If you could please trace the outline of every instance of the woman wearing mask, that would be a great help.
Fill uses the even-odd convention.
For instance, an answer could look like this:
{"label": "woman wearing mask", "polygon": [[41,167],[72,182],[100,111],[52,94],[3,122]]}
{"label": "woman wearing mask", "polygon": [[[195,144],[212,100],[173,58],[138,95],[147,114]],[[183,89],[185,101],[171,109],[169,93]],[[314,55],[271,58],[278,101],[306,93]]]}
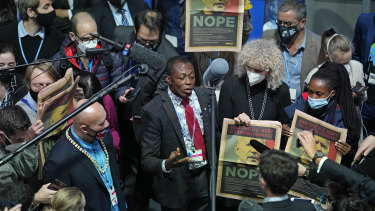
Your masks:
{"label": "woman wearing mask", "polygon": [[[0,108],[5,108],[3,107],[15,105],[15,103],[19,101],[27,92],[27,88],[24,85],[23,76],[14,72],[11,68],[10,70],[0,70]],[[0,69],[8,68],[16,65],[15,51],[12,45],[8,44],[4,44],[0,43]]]}
{"label": "woman wearing mask", "polygon": [[[297,109],[317,118],[328,123],[341,128],[346,128],[348,131],[346,143],[338,142],[335,145],[337,149],[343,156],[341,163],[349,166],[358,147],[358,143],[360,136],[360,120],[354,104],[352,95],[348,73],[343,65],[330,62],[325,62],[311,78],[307,92],[302,93],[295,103],[284,109],[291,121],[292,121],[296,108]],[[283,134],[289,136],[290,136],[290,128],[286,129],[283,125]]]}
{"label": "woman wearing mask", "polygon": [[15,104],[20,106],[26,112],[29,117],[31,122],[36,122],[38,95],[40,91],[49,85],[57,81],[58,77],[58,74],[55,68],[51,62],[46,62],[41,64],[35,65],[31,65],[27,67],[24,80],[26,84],[28,89],[28,93],[18,102]]}
{"label": "woman wearing mask", "polygon": [[223,118],[234,118],[237,122],[249,125],[251,120],[272,120],[284,123],[289,120],[283,109],[291,103],[288,85],[282,82],[282,76],[284,68],[284,61],[281,52],[275,42],[270,40],[259,39],[250,42],[245,45],[238,57],[237,68],[235,71],[235,75],[225,80],[222,86],[219,101],[219,124],[222,125]]}

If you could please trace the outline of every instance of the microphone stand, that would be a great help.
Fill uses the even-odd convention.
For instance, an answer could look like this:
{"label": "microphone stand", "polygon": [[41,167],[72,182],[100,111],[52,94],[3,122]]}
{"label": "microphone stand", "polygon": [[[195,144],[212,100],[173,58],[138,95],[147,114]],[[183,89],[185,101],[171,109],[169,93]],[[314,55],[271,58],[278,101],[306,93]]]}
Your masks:
{"label": "microphone stand", "polygon": [[211,143],[212,141],[211,147],[211,156],[210,161],[211,159],[210,167],[211,171],[210,178],[210,185],[209,183],[210,191],[211,207],[211,211],[216,211],[216,173],[217,169],[216,160],[216,138],[215,134],[216,129],[215,125],[216,121],[216,113],[215,109],[216,101],[216,96],[215,92],[216,88],[216,84],[215,83],[210,87],[207,88],[210,90],[211,104],[211,108],[210,106],[211,112]]}
{"label": "microphone stand", "polygon": [[[29,141],[16,150],[6,155],[0,159],[0,166],[11,160],[12,158],[21,152],[28,147],[36,143],[43,138],[48,134],[70,119],[89,106],[108,93],[112,91],[122,84],[139,75],[140,74],[146,74],[148,70],[148,66],[143,64],[144,65],[136,65],[131,68],[127,71],[123,73],[118,79],[114,81],[110,84],[105,87],[88,99],[88,101],[83,104],[68,115],[63,118],[59,121],[49,127],[44,131],[40,134]],[[128,72],[140,67],[142,69],[134,72],[135,73],[124,77]]]}

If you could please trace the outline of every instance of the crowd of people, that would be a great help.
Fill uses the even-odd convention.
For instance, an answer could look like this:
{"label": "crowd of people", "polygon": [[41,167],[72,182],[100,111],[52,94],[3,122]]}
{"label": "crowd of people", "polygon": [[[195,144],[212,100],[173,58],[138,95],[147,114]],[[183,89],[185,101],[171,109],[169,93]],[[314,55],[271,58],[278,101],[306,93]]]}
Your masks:
{"label": "crowd of people", "polygon": [[[184,52],[186,0],[171,0],[155,1],[151,8],[145,1],[137,0],[2,0],[0,10],[0,159],[15,151],[47,130],[40,116],[41,91],[72,71],[77,84],[71,97],[75,107],[86,107],[72,118],[65,129],[52,136],[54,144],[47,156],[41,152],[42,145],[36,142],[31,145],[0,166],[0,210],[91,211],[148,210],[150,198],[156,201],[163,211],[211,210],[212,204],[210,196],[211,164],[216,164],[224,118],[234,119],[236,124],[251,126],[253,120],[274,121],[282,131],[280,149],[267,150],[259,156],[238,157],[239,162],[256,161],[259,166],[259,184],[266,196],[261,204],[248,199],[242,201],[217,197],[216,210],[323,210],[319,202],[292,199],[288,193],[299,177],[326,189],[324,196],[328,201],[327,210],[375,210],[375,77],[374,51],[375,47],[375,13],[361,14],[356,23],[353,41],[331,28],[320,36],[306,28],[306,4],[298,0],[285,0],[278,6],[275,29],[266,30],[260,39],[247,41],[252,30],[249,1],[245,0],[242,37],[243,46],[239,53],[223,52]],[[309,131],[298,132],[298,138],[310,163],[308,167],[284,151],[288,139],[292,134],[291,125],[296,109],[334,126],[347,129],[346,140],[337,142],[333,145],[342,157],[341,164],[330,160],[316,145],[313,134]],[[220,92],[217,102],[211,103],[212,92],[203,84],[203,73],[216,57],[228,60],[229,71],[217,88]],[[89,105],[89,99],[117,79],[130,75],[128,69],[145,62],[149,67],[148,73],[137,75]],[[94,49],[107,49],[120,42],[136,45],[152,58],[134,55],[128,56],[117,51],[89,54]],[[223,0],[202,0],[205,15],[222,10]],[[249,143],[235,146],[237,151],[245,150]],[[99,35],[114,41],[113,43],[100,39]],[[211,111],[219,111],[213,119]]]}

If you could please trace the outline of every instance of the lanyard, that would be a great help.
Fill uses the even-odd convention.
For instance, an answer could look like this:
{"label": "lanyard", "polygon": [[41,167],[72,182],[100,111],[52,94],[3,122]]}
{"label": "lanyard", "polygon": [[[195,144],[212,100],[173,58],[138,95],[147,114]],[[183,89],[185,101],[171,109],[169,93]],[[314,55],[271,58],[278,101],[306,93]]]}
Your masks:
{"label": "lanyard", "polygon": [[[26,64],[30,64],[29,63],[26,58],[24,53],[22,44],[21,39],[18,31],[18,38],[21,52],[23,57]],[[44,36],[41,41],[37,52],[35,57],[34,61],[37,60],[38,57],[44,40]]]}
{"label": "lanyard", "polygon": [[290,74],[289,75],[289,70],[286,58],[286,54],[284,50],[283,53],[285,65],[287,72],[288,81],[288,85],[290,88],[290,83],[291,79],[297,68],[299,63],[299,59],[295,66],[292,73]]}
{"label": "lanyard", "polygon": [[29,104],[29,103],[26,99],[22,98],[23,99],[19,100],[25,104],[36,113],[38,112]]}
{"label": "lanyard", "polygon": [[7,90],[6,93],[6,94],[4,99],[2,103],[0,100],[0,108],[5,107],[7,106],[9,93],[8,92]]}
{"label": "lanyard", "polygon": [[[193,107],[194,114],[194,118],[193,133],[193,134],[191,139],[190,132],[185,130],[185,129],[182,125],[182,118],[177,111],[176,107],[175,109],[176,113],[180,123],[182,130],[183,134],[187,137],[187,139],[193,143],[194,143],[194,138],[196,125],[195,124],[196,120],[195,113],[196,113],[194,108]],[[188,127],[190,126],[187,123]],[[185,118],[186,120],[186,115]]]}
{"label": "lanyard", "polygon": [[[90,60],[87,70],[91,73],[93,72],[93,60],[91,57]],[[85,70],[86,69],[82,63],[81,60],[77,59],[79,60],[77,60],[82,70]]]}

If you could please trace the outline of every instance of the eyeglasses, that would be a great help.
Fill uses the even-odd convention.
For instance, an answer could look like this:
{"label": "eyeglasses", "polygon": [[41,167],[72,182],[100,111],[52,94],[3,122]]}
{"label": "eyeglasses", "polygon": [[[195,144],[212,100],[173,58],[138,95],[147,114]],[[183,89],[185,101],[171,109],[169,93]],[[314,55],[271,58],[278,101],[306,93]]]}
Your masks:
{"label": "eyeglasses", "polygon": [[302,20],[300,20],[296,22],[283,21],[277,20],[276,23],[278,26],[284,26],[289,27],[293,25],[298,25],[298,23]]}
{"label": "eyeglasses", "polygon": [[159,39],[155,40],[147,40],[139,38],[136,38],[136,42],[142,45],[146,45],[146,44],[151,46],[156,45],[159,43]]}
{"label": "eyeglasses", "polygon": [[258,73],[262,74],[263,73],[267,71],[263,70],[257,69],[256,68],[248,66],[246,66],[246,70],[251,72]]}
{"label": "eyeglasses", "polygon": [[94,40],[98,40],[97,39],[96,37],[91,37],[93,36],[89,37],[83,37],[87,35],[84,35],[81,37],[76,34],[75,35],[76,37],[83,42],[85,42],[90,41],[90,42]]}
{"label": "eyeglasses", "polygon": [[32,83],[31,86],[32,86],[38,91],[39,91],[44,88],[51,84],[52,83],[45,83],[47,84],[39,83]]}

